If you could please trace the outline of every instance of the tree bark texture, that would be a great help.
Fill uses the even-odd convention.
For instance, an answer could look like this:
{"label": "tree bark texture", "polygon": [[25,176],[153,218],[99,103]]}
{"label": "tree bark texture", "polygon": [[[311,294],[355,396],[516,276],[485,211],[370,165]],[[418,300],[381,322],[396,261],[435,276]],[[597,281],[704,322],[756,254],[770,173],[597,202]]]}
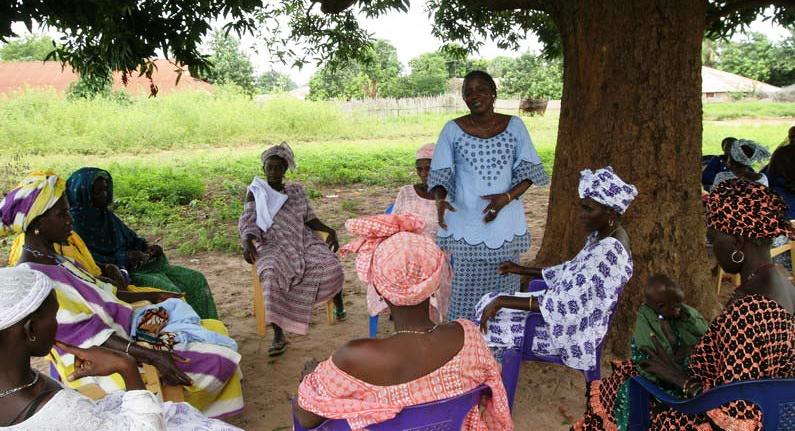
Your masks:
{"label": "tree bark texture", "polygon": [[645,282],[653,273],[664,273],[675,279],[686,292],[686,301],[710,317],[716,310],[716,299],[709,274],[710,262],[706,253],[703,209],[700,199],[700,166],[702,127],[701,84],[701,44],[705,27],[705,2],[700,0],[569,0],[557,3],[552,15],[561,33],[564,50],[564,87],[547,222],[543,243],[536,259],[537,264],[550,265],[572,257],[583,247],[585,233],[578,220],[578,180],[581,169],[595,169],[611,165],[619,176],[637,186],[640,193],[623,218],[623,223],[630,236],[635,271],[621,298],[611,327],[608,346],[615,353],[626,353]]}

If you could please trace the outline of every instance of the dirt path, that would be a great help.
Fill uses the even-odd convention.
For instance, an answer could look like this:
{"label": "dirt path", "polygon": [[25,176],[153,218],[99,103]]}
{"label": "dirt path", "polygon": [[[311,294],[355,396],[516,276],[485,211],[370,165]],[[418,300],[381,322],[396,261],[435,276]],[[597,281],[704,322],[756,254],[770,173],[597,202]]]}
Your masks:
{"label": "dirt path", "polygon": [[[349,317],[346,322],[326,325],[323,309],[316,310],[309,336],[290,336],[290,345],[286,354],[276,359],[267,356],[271,333],[262,338],[256,335],[252,306],[250,267],[240,257],[227,254],[209,253],[173,261],[202,270],[209,280],[222,318],[239,344],[243,358],[242,362],[246,408],[243,414],[229,421],[248,430],[291,430],[290,400],[296,393],[299,375],[305,361],[312,357],[325,360],[339,345],[350,339],[367,336],[368,326],[365,292],[356,278],[351,258],[344,262],[346,278],[344,290]],[[525,364],[523,368],[515,405],[514,417],[518,430],[564,430],[582,413],[584,404],[584,384],[581,375],[562,367],[539,364]],[[314,201],[319,216],[331,226],[341,227],[346,219],[353,216],[382,212],[394,196],[394,191],[380,188],[355,189],[323,189],[324,198]],[[526,196],[526,209],[534,240],[533,247],[527,257],[534,255],[540,243],[546,213],[547,195],[546,189],[531,189]],[[378,334],[387,334],[391,328],[382,318]],[[339,228],[343,241],[348,239]]]}

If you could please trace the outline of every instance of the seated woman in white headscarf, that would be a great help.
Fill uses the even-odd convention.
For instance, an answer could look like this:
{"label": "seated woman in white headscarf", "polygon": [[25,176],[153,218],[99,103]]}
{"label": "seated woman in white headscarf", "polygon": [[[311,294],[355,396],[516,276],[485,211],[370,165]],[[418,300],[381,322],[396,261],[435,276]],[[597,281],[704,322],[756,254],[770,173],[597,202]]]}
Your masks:
{"label": "seated woman in white headscarf", "polygon": [[623,288],[633,274],[633,265],[627,233],[621,223],[621,217],[637,194],[637,189],[619,178],[609,166],[594,172],[587,170],[582,171],[579,186],[581,218],[588,233],[584,247],[573,259],[548,268],[529,268],[508,261],[500,267],[500,272],[528,275],[535,278],[543,278],[544,288],[530,293],[530,297],[500,295],[492,293],[483,297],[476,308],[481,316],[481,326],[491,347],[499,352],[521,345],[524,328],[522,324],[527,311],[542,313],[544,324],[537,329],[531,349],[538,355],[559,357],[569,367],[581,370],[591,370],[596,364],[596,349],[606,334],[610,318]]}
{"label": "seated woman in white headscarf", "polygon": [[[22,267],[0,268],[0,348],[3,353],[0,357],[0,385],[3,389],[0,393],[0,429],[17,430],[40,430],[79,431],[96,430],[111,431],[134,430],[149,431],[172,430],[237,430],[238,428],[204,416],[196,409],[185,403],[159,402],[154,394],[146,390],[139,373],[136,360],[130,355],[98,347],[83,349],[55,341],[58,324],[56,317],[59,307],[52,281],[41,272]],[[62,387],[59,383],[31,368],[31,357],[46,356],[56,343],[60,349],[73,355],[79,365],[70,378],[75,379],[87,376],[106,376],[117,373],[122,376],[127,390],[114,392],[95,403],[76,391]]]}
{"label": "seated woman in white headscarf", "polygon": [[767,149],[754,141],[744,139],[740,139],[732,142],[728,152],[727,164],[728,170],[716,174],[712,187],[716,186],[723,181],[739,178],[769,186],[768,179],[765,174],[756,172],[753,167],[754,164],[762,162],[770,158],[771,154]]}
{"label": "seated woman in white headscarf", "polygon": [[[428,180],[435,144],[426,144],[415,153],[415,166],[420,182],[412,185],[407,185],[400,188],[392,209],[392,214],[412,214],[421,218],[425,223],[423,234],[435,241],[439,229],[435,199],[434,195],[428,191]],[[431,299],[431,312],[433,321],[441,322],[445,320],[451,293],[451,279],[447,278],[441,281],[438,291]],[[372,317],[388,311],[388,306],[370,284],[367,289],[367,300],[368,312]]]}
{"label": "seated woman in white headscarf", "polygon": [[[269,351],[269,356],[277,356],[286,352],[287,344],[284,331],[303,335],[308,332],[313,307],[333,298],[338,320],[344,320],[345,316],[342,294],[344,276],[341,264],[334,253],[339,247],[335,230],[322,223],[315,214],[305,191],[300,184],[283,182],[287,169],[295,170],[294,155],[287,143],[283,142],[264,151],[261,157],[263,170],[268,180],[255,177],[248,189],[244,206],[244,211],[239,220],[239,230],[243,245],[243,254],[246,261],[255,265],[264,293],[268,320],[274,331],[274,339]],[[328,236],[325,243],[315,235],[313,231],[326,232]]]}

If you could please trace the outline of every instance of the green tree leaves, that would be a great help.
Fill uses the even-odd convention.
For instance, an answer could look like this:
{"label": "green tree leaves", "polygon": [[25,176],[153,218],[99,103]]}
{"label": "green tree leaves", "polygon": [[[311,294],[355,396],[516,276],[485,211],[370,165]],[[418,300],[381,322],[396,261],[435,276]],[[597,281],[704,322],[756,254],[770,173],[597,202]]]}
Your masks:
{"label": "green tree leaves", "polygon": [[31,35],[11,40],[0,46],[0,60],[5,61],[44,61],[56,48],[54,41],[49,36],[43,35]]}
{"label": "green tree leaves", "polygon": [[212,53],[208,58],[211,65],[201,77],[211,83],[221,85],[236,85],[246,94],[251,95],[255,94],[255,83],[254,70],[251,62],[247,55],[241,52],[239,39],[221,30],[217,30],[212,33],[209,45]]}

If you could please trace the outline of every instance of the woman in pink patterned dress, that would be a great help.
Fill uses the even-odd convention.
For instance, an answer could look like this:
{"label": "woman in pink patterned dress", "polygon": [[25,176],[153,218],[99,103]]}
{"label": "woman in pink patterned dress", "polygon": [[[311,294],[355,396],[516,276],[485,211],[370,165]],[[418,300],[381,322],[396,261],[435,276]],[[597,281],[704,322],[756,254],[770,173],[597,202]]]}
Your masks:
{"label": "woman in pink patterned dress", "polygon": [[441,324],[432,323],[429,315],[430,297],[437,289],[442,278],[450,274],[444,253],[431,239],[422,234],[425,223],[414,215],[379,215],[346,221],[346,228],[359,238],[342,248],[343,253],[357,253],[356,266],[357,274],[362,281],[373,285],[387,302],[394,319],[395,333],[389,338],[353,340],[335,352],[332,357],[319,364],[311,362],[307,365],[293,409],[297,420],[305,428],[316,427],[327,419],[345,419],[354,431],[394,418],[403,408],[462,395],[482,384],[490,386],[491,396],[470,411],[462,429],[466,431],[510,431],[514,429],[499,368],[473,322],[462,320]]}
{"label": "woman in pink patterned dress", "polygon": [[[399,191],[392,210],[392,214],[413,214],[425,221],[425,227],[422,233],[435,241],[438,228],[436,207],[434,195],[428,192],[427,182],[435,144],[426,144],[417,151],[415,156],[416,160],[415,165],[420,182],[416,184],[403,186]],[[451,292],[451,278],[442,280],[437,292],[431,300],[431,316],[434,321],[441,322],[445,320]],[[388,307],[371,285],[367,289],[367,302],[369,315],[374,316],[386,312]]]}

